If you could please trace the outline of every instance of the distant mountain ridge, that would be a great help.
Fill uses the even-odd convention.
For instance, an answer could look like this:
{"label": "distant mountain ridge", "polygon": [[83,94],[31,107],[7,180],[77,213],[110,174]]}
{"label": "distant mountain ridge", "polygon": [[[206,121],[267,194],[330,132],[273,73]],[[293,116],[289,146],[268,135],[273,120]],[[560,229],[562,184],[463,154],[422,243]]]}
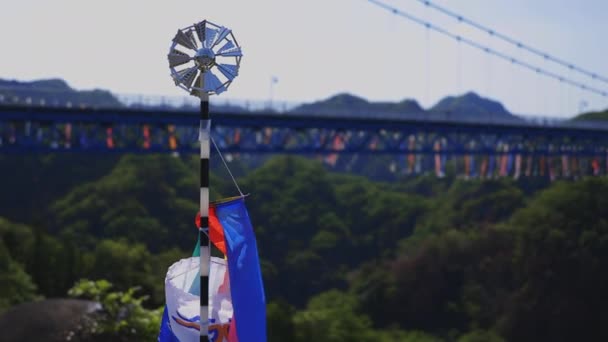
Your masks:
{"label": "distant mountain ridge", "polygon": [[0,79],[0,102],[21,104],[25,103],[37,105],[42,104],[52,106],[63,106],[70,105],[76,107],[81,106],[94,107],[122,107],[123,105],[112,93],[106,90],[97,89],[91,90],[76,90],[70,87],[67,82],[61,79],[49,79],[32,81],[28,82],[26,81],[8,80]]}
{"label": "distant mountain ridge", "polygon": [[0,88],[28,89],[32,90],[47,91],[74,91],[67,83],[67,82],[61,79],[49,79],[37,80],[29,82],[13,80],[8,80],[0,79]]}
{"label": "distant mountain ridge", "polygon": [[456,115],[465,115],[486,116],[490,115],[500,117],[512,117],[514,115],[505,109],[501,103],[490,99],[484,98],[473,92],[469,92],[459,96],[448,96],[441,100],[429,110],[432,112],[447,112]]}
{"label": "distant mountain ridge", "polygon": [[384,113],[419,113],[424,111],[420,105],[415,100],[409,99],[405,99],[399,102],[370,102],[360,97],[345,93],[341,93],[324,100],[298,106],[292,111],[303,113],[311,112],[318,113],[324,113],[338,115],[345,113],[365,114]]}
{"label": "distant mountain ridge", "polygon": [[[458,96],[448,96],[442,99],[429,109],[423,109],[415,99],[406,99],[396,102],[383,101],[373,102],[352,94],[342,93],[317,101],[300,105],[289,111],[294,114],[314,114],[324,116],[378,118],[376,117],[402,118],[427,116],[433,118],[472,121],[479,119],[509,121],[518,121],[523,120],[507,110],[500,102],[482,97],[472,91]],[[31,81],[24,81],[0,79],[0,103],[30,103],[34,105],[42,104],[52,106],[63,106],[70,105],[76,107],[84,105],[88,107],[99,108],[108,107],[113,108],[126,106],[120,100],[109,91],[100,89],[90,90],[75,90],[63,79],[54,78]],[[608,119],[608,110],[602,112],[581,114],[572,120],[589,120]],[[238,111],[243,109],[221,107],[227,111]]]}
{"label": "distant mountain ridge", "polygon": [[578,115],[571,120],[575,121],[604,121],[608,120],[608,109],[605,109],[607,110],[596,112],[589,112]]}
{"label": "distant mountain ridge", "polygon": [[323,100],[298,106],[292,111],[300,113],[315,113],[336,116],[359,115],[369,117],[390,117],[405,118],[413,116],[426,115],[427,117],[444,118],[473,121],[480,118],[489,119],[512,120],[522,120],[511,113],[499,102],[490,99],[484,98],[473,92],[469,92],[460,96],[449,96],[441,100],[428,110],[423,109],[415,100],[407,99],[397,102],[371,102],[359,97],[349,94],[339,94]]}

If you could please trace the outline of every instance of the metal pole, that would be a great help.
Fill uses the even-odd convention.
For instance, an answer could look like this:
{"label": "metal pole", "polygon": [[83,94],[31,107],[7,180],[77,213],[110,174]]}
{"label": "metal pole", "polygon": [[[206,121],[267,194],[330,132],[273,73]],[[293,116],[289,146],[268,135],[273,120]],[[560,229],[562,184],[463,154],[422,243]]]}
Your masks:
{"label": "metal pole", "polygon": [[210,250],[209,227],[209,168],[210,146],[210,132],[209,95],[201,91],[200,98],[200,132],[199,136],[200,146],[200,223],[199,231],[200,243],[200,342],[208,342],[209,293]]}

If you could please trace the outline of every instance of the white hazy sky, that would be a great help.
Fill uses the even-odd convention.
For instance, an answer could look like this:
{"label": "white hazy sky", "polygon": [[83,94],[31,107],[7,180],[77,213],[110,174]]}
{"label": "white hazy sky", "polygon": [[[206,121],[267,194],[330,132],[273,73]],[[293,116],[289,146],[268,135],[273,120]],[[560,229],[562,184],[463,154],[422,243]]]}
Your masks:
{"label": "white hazy sky", "polygon": [[[364,0],[176,0],[172,1],[130,0],[0,0],[0,78],[28,80],[61,76],[77,89],[105,88],[115,92],[163,95],[184,95],[173,84],[169,76],[166,55],[170,41],[177,29],[207,19],[232,28],[245,52],[240,74],[229,91],[220,97],[264,100],[270,98],[270,76],[275,75],[279,80],[274,89],[274,99],[292,101],[314,101],[341,92],[348,92],[373,100],[397,100],[414,98],[427,108],[443,97],[472,90],[482,95],[500,100],[510,111],[537,115],[570,116],[577,112],[582,101],[589,103],[587,110],[608,108],[608,99],[566,86],[477,51],[389,13]],[[608,76],[607,47],[604,36],[608,33],[608,0],[435,0],[441,5],[503,33],[597,73]],[[415,0],[383,0],[388,3],[447,29],[504,52],[598,88],[608,90],[608,85],[550,64],[491,38],[426,7]]]}

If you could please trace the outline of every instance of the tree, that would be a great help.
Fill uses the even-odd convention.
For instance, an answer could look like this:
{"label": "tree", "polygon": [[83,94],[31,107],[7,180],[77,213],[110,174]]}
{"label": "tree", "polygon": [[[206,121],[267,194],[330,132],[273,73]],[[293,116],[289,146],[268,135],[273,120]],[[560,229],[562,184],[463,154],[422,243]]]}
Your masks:
{"label": "tree", "polygon": [[506,342],[503,338],[492,331],[474,330],[458,338],[458,342]]}
{"label": "tree", "polygon": [[517,230],[517,243],[515,249],[514,268],[519,287],[512,295],[509,305],[500,321],[499,329],[510,339],[522,341],[602,340],[608,339],[608,330],[605,323],[608,318],[608,301],[604,291],[608,286],[608,212],[608,180],[604,178],[588,178],[581,181],[572,183],[561,182],[543,192],[525,208],[516,212],[509,223]]}
{"label": "tree", "polygon": [[433,202],[432,209],[427,212],[423,220],[416,228],[417,234],[426,234],[451,229],[460,229],[477,228],[481,226],[489,226],[508,219],[514,211],[524,205],[524,193],[510,180],[503,179],[499,180],[473,181],[455,181],[446,194],[437,198]]}
{"label": "tree", "polygon": [[345,293],[336,290],[332,290],[316,296],[310,300],[305,310],[295,313],[294,322],[296,329],[296,341],[336,342],[357,341],[374,341],[373,334],[371,330],[371,320],[365,315],[358,313],[358,303],[354,297]]}
{"label": "tree", "polygon": [[196,174],[180,159],[167,156],[136,157],[127,155],[120,160],[109,174],[96,181],[81,184],[53,204],[51,219],[55,231],[80,241],[84,248],[92,248],[95,243],[94,238],[126,238],[133,243],[144,243],[150,251],[156,252],[173,247],[190,250],[196,231],[194,224],[194,218],[198,210],[196,192]]}
{"label": "tree", "polygon": [[267,327],[268,325],[267,333],[268,341],[273,342],[293,341],[295,338],[295,329],[293,319],[295,312],[295,308],[284,301],[274,301],[267,304],[266,312],[267,316]]}
{"label": "tree", "polygon": [[76,335],[84,340],[103,341],[151,341],[156,340],[159,330],[163,308],[149,310],[143,307],[143,303],[148,297],[137,295],[138,287],[132,287],[125,291],[114,291],[111,283],[105,280],[94,281],[82,279],[69,290],[69,295],[73,297],[93,300],[101,304],[101,310],[94,313],[89,317],[90,324],[82,325],[82,330],[75,332]]}
{"label": "tree", "polygon": [[38,297],[36,293],[36,287],[29,276],[18,263],[12,259],[3,243],[0,240],[0,312],[13,305],[29,301],[34,300]]}

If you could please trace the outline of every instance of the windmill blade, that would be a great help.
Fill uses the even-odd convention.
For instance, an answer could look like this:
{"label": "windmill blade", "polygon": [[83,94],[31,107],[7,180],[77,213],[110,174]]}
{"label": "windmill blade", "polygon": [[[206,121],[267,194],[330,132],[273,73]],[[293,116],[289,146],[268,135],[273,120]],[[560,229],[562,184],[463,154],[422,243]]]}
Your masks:
{"label": "windmill blade", "polygon": [[223,85],[222,84],[218,78],[210,71],[208,71],[203,74],[203,81],[204,79],[203,90],[206,92],[210,92],[215,91],[217,94],[217,89],[221,87]]}
{"label": "windmill blade", "polygon": [[220,54],[224,52],[235,48],[237,46],[231,41],[229,41],[221,47],[216,54]]}
{"label": "windmill blade", "polygon": [[173,37],[173,42],[193,50],[196,50],[196,46],[190,37],[184,33],[180,30],[178,30],[174,38]]}
{"label": "windmill blade", "polygon": [[223,27],[221,27],[213,43],[212,47],[219,43],[231,33],[231,30],[227,28]]}
{"label": "windmill blade", "polygon": [[203,94],[202,87],[201,81],[203,73],[199,73],[199,74],[194,83],[191,91],[190,94],[195,96],[199,97]]}
{"label": "windmill blade", "polygon": [[171,76],[176,86],[178,85],[180,81],[179,76],[177,72],[173,72],[172,70]]}
{"label": "windmill blade", "polygon": [[176,83],[176,84],[181,83],[186,87],[189,88],[191,87],[194,80],[196,76],[198,71],[198,67],[195,66],[193,67],[181,70],[174,74],[174,79]]}
{"label": "windmill blade", "polygon": [[198,45],[195,38],[194,39],[194,34],[192,30],[190,30],[186,32],[186,35],[192,43],[194,45],[195,49],[198,49]]}
{"label": "windmill blade", "polygon": [[[199,74],[190,93],[192,95],[199,97],[204,93],[216,92],[214,94],[219,94],[227,90],[227,87],[214,75],[209,71],[204,73],[199,73]],[[201,84],[201,79],[203,79],[204,84]]]}
{"label": "windmill blade", "polygon": [[197,35],[200,42],[204,45],[205,39],[205,33],[206,21],[202,21],[194,25],[195,30]]}
{"label": "windmill blade", "polygon": [[237,65],[225,64],[218,64],[217,66],[220,72],[230,81],[232,81],[238,74],[238,67]]}
{"label": "windmill blade", "polygon": [[217,56],[232,57],[242,57],[242,51],[240,47],[230,50],[224,51],[220,53],[219,52],[215,55]]}
{"label": "windmill blade", "polygon": [[227,90],[227,87],[226,86],[222,84],[222,86],[216,89],[215,92],[218,95],[222,93]]}
{"label": "windmill blade", "polygon": [[204,47],[206,47],[208,48],[213,46],[216,39],[216,37],[218,33],[218,31],[214,29],[206,27],[205,30],[205,34]]}
{"label": "windmill blade", "polygon": [[179,66],[188,62],[192,59],[190,56],[183,52],[176,49],[174,49],[168,54],[168,58],[170,66],[171,67]]}
{"label": "windmill blade", "polygon": [[182,84],[188,88],[191,88],[194,80],[198,72],[198,68],[196,67],[194,67],[189,70],[189,71],[182,79]]}

